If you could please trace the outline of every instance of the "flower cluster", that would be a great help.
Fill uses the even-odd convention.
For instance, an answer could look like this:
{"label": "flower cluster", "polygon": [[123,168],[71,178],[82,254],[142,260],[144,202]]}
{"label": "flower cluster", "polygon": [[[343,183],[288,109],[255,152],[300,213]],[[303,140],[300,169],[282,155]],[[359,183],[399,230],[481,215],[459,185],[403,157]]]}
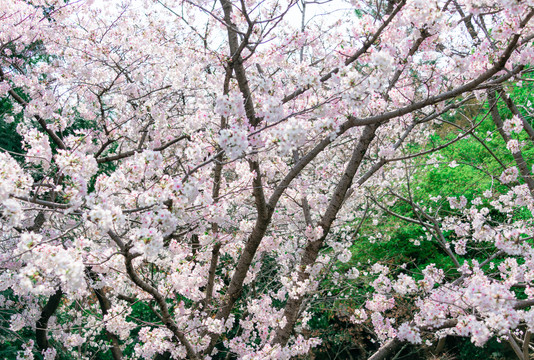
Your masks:
{"label": "flower cluster", "polygon": [[232,128],[226,129],[221,130],[219,136],[219,144],[225,152],[227,156],[233,159],[238,157],[244,154],[247,150],[249,146],[248,136],[248,132],[243,128],[233,126]]}

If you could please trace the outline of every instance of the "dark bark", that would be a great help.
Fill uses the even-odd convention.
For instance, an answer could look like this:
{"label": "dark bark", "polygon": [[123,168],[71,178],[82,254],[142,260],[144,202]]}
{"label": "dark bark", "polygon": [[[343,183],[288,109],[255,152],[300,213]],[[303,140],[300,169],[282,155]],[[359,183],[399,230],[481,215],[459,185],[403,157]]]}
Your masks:
{"label": "dark bark", "polygon": [[256,117],[253,101],[245,70],[241,53],[247,44],[247,40],[252,32],[253,24],[249,24],[249,28],[244,38],[240,44],[239,41],[238,36],[235,30],[236,26],[232,22],[231,18],[232,10],[232,5],[230,0],[220,0],[224,13],[224,20],[227,25],[228,38],[230,50],[231,62],[240,91],[243,95],[245,112],[250,124],[253,126],[257,126],[260,121]]}
{"label": "dark bark", "polygon": [[459,15],[460,15],[469,33],[469,34],[475,43],[478,44],[480,43],[480,40],[472,22],[473,15],[471,14],[470,13],[467,17],[458,3],[457,1],[453,0],[453,2]]}
{"label": "dark bark", "polygon": [[171,354],[170,352],[166,352],[162,354],[157,354],[154,359],[155,360],[170,360],[171,358]]}
{"label": "dark bark", "polygon": [[[210,262],[210,267],[208,271],[208,280],[206,286],[206,296],[203,302],[205,307],[210,304],[213,294],[216,271],[220,254],[221,244],[217,240],[212,249],[212,254]],[[223,165],[223,153],[220,153],[216,159],[213,176],[214,181],[212,191],[212,196],[214,203],[218,202],[220,195],[222,175]],[[223,92],[226,96],[229,92],[229,88],[231,76],[233,71],[232,67],[229,66],[225,69],[226,73],[223,88]],[[219,231],[219,227],[217,223],[212,223],[211,226],[213,235],[216,237]],[[221,115],[221,130],[227,127],[227,121],[225,117]]]}
{"label": "dark bark", "polygon": [[368,358],[368,360],[381,360],[386,359],[391,357],[392,353],[399,349],[403,342],[402,342],[396,338],[393,339],[389,340],[386,343],[380,347],[378,351],[374,353],[371,357]]}
{"label": "dark bark", "polygon": [[[361,163],[368,148],[375,136],[378,125],[374,124],[365,127],[361,136],[353,151],[352,156],[348,164],[344,173],[338,183],[327,208],[319,223],[323,230],[322,237],[314,241],[309,241],[306,247],[299,266],[298,282],[302,282],[309,278],[308,266],[314,264],[321,248],[337,215],[343,204],[347,192],[351,186],[355,175]],[[286,325],[278,330],[273,341],[275,344],[286,345],[299,315],[301,306],[305,296],[299,296],[295,298],[289,298],[284,310],[284,315],[287,321]]]}
{"label": "dark bark", "polygon": [[[111,301],[107,298],[103,289],[92,288],[99,303],[103,316],[107,315],[111,307]],[[105,332],[112,345],[110,349],[114,360],[122,360],[122,352],[120,348],[119,340],[116,335],[110,332],[106,328]],[[89,268],[87,266],[86,271],[89,277],[93,281],[97,281],[97,274]]]}
{"label": "dark bark", "polygon": [[59,306],[63,293],[60,287],[54,294],[50,296],[46,304],[42,310],[41,315],[36,324],[36,343],[39,351],[43,352],[49,348],[49,344],[47,336],[47,328],[48,322],[50,318],[55,312]]}
{"label": "dark bark", "polygon": [[531,125],[520,112],[519,110],[513,101],[506,93],[503,89],[499,89],[499,93],[501,97],[506,104],[509,109],[512,113],[512,114],[517,116],[522,120],[523,126],[523,127],[529,136],[530,140],[534,143],[534,129]]}

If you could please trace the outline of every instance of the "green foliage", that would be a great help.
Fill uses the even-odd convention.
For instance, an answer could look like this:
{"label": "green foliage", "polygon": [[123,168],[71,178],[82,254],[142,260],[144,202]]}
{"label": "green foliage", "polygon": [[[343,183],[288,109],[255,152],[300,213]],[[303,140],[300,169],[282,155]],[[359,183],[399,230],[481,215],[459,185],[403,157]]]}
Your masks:
{"label": "green foliage", "polygon": [[467,338],[459,338],[455,340],[458,357],[459,359],[466,360],[503,360],[516,358],[516,356],[511,348],[507,345],[494,339],[488,341],[483,348],[477,347]]}
{"label": "green foliage", "polygon": [[[19,154],[23,152],[22,147],[22,138],[16,131],[16,126],[20,121],[23,115],[17,114],[15,117],[15,121],[9,123],[4,120],[12,113],[13,106],[12,101],[7,97],[3,97],[5,98],[0,98],[0,150]],[[21,156],[13,156],[21,161]]]}

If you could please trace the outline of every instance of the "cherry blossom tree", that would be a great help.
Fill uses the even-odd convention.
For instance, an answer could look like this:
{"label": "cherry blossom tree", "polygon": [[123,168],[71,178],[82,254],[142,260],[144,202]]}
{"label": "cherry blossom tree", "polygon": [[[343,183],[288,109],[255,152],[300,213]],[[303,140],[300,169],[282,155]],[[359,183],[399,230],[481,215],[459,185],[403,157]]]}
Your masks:
{"label": "cherry blossom tree", "polygon": [[[326,2],[299,0],[146,0],[117,2],[4,0],[0,9],[0,95],[14,104],[2,121],[15,123],[22,140],[21,152],[0,151],[0,194],[1,220],[0,291],[1,308],[13,310],[8,331],[35,330],[35,338],[19,351],[20,359],[31,359],[37,353],[52,360],[61,352],[88,359],[108,350],[113,358],[176,359],[287,359],[309,353],[322,339],[307,335],[310,302],[320,290],[321,279],[334,273],[340,283],[355,277],[358,267],[338,273],[334,263],[351,259],[349,248],[371,208],[391,213],[388,205],[399,200],[410,205],[417,218],[394,214],[427,230],[457,266],[458,274],[453,280],[434,264],[422,270],[422,280],[403,272],[392,277],[387,266],[374,263],[374,290],[364,308],[354,311],[352,322],[370,321],[382,345],[372,359],[388,356],[401,342],[421,343],[427,333],[434,334],[431,343],[449,334],[469,337],[480,346],[492,337],[507,337],[520,358],[527,359],[533,319],[531,220],[513,220],[495,224],[482,200],[468,204],[465,198],[449,198],[449,207],[459,211],[444,219],[412,198],[406,160],[418,159],[449,144],[427,150],[429,134],[452,112],[474,99],[489,102],[488,114],[515,160],[494,178],[509,187],[509,192],[491,199],[491,207],[505,213],[533,207],[534,184],[519,132],[534,140],[533,128],[509,95],[506,88],[531,72],[534,2],[517,0],[497,1],[460,0],[428,2],[413,0]],[[387,315],[400,296],[412,298],[417,306],[411,321],[396,323]],[[468,243],[490,243],[495,249],[483,263],[458,261]],[[515,116],[504,120],[495,104],[505,102]],[[151,318],[139,318],[131,313],[137,305],[150,309]],[[452,143],[473,134],[480,122],[472,122]],[[484,268],[496,258],[505,259],[497,270]],[[520,283],[526,287],[523,299],[512,288]],[[454,243],[442,234],[454,230]],[[131,344],[133,354],[123,352]]]}

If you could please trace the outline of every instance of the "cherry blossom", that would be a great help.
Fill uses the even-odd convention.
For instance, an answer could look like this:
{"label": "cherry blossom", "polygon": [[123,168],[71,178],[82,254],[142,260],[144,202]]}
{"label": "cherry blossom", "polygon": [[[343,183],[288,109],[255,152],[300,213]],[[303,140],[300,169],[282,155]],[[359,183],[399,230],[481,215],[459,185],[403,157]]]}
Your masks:
{"label": "cherry blossom", "polygon": [[[513,217],[519,211],[534,211],[534,184],[527,155],[530,128],[519,111],[503,120],[496,102],[507,102],[509,87],[526,75],[532,58],[532,2],[463,0],[454,2],[394,1],[379,4],[357,0],[328,2],[337,10],[331,15],[320,2],[255,0],[237,1],[31,1],[5,0],[0,15],[0,96],[10,104],[0,121],[16,124],[20,151],[0,150],[0,224],[2,231],[0,263],[0,290],[10,290],[17,302],[0,300],[10,313],[10,331],[31,330],[36,336],[17,353],[19,359],[55,358],[59,350],[84,358],[108,351],[115,360],[126,358],[125,346],[131,346],[133,358],[153,359],[157,354],[176,359],[288,359],[307,355],[323,342],[309,330],[314,302],[330,296],[342,302],[351,296],[324,288],[325,279],[339,288],[365,283],[374,289],[346,317],[353,323],[372,327],[378,349],[391,341],[421,343],[433,334],[466,336],[477,345],[533,324],[532,305],[533,253],[527,240],[533,237],[531,220]],[[439,150],[476,134],[479,118],[439,148],[431,143],[437,127],[471,101],[477,101],[493,122],[511,160],[499,163],[498,173],[491,173],[492,190],[479,191],[473,199],[467,195],[433,194],[431,206],[406,195],[415,167],[461,169],[460,160],[445,159]],[[354,264],[352,246],[357,241],[387,242],[390,236],[376,229],[385,213],[420,226],[422,236],[412,240],[414,245],[436,244],[454,265],[454,274],[428,262],[419,269],[396,268],[387,263]],[[397,322],[393,312],[408,298],[414,305],[411,319]],[[472,247],[486,245],[494,251],[486,260],[464,258]],[[391,213],[396,202],[406,202],[418,217]],[[152,314],[143,319],[132,315],[138,306]],[[527,299],[519,299],[513,289],[524,285]],[[506,220],[495,221],[496,212]]]}

